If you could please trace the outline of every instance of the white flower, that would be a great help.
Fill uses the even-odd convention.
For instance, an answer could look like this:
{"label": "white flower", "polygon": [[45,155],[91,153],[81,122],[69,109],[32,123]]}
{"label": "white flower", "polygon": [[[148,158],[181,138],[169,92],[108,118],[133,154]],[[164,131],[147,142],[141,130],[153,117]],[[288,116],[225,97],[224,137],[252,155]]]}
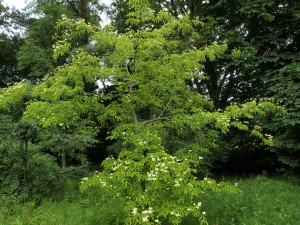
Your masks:
{"label": "white flower", "polygon": [[204,215],[206,215],[206,212],[204,211],[201,213]]}
{"label": "white flower", "polygon": [[[202,203],[200,202],[198,202],[196,206],[197,210],[198,209],[201,207]],[[194,203],[194,205],[195,205],[195,204]]]}
{"label": "white flower", "polygon": [[147,172],[148,178],[148,180],[157,180],[157,174],[153,171],[149,171],[151,172]]}
{"label": "white flower", "polygon": [[148,222],[148,216],[142,218],[143,222]]}
{"label": "white flower", "polygon": [[180,186],[179,181],[177,180],[175,180],[175,185],[173,186]]}
{"label": "white flower", "polygon": [[137,207],[133,208],[132,213],[134,215],[138,214],[137,213],[137,208],[135,208]]}
{"label": "white flower", "polygon": [[147,210],[142,211],[142,214],[151,214],[153,212],[152,207],[148,207],[150,208]]}
{"label": "white flower", "polygon": [[156,218],[154,222],[158,223],[161,222],[157,219]]}

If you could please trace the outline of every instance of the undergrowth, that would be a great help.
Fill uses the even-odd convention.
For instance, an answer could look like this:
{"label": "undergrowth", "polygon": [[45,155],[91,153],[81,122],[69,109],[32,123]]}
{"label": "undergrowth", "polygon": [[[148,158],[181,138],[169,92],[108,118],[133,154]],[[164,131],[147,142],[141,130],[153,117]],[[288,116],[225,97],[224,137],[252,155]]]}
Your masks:
{"label": "undergrowth", "polygon": [[[208,192],[199,197],[207,216],[210,225],[296,225],[300,224],[300,182],[294,178],[268,178],[265,176],[258,176],[256,177],[234,181],[241,191],[237,193],[228,193],[224,192],[212,193]],[[123,224],[124,218],[122,210],[126,200],[115,200],[104,196],[96,190],[85,194],[79,192],[77,183],[70,181],[65,192],[64,197],[56,197],[44,199],[40,202],[32,202],[22,203],[18,202],[16,197],[10,196],[0,196],[1,200],[0,211],[0,224],[3,225],[101,225],[114,225]],[[190,221],[187,218],[182,225],[196,224],[195,221]]]}

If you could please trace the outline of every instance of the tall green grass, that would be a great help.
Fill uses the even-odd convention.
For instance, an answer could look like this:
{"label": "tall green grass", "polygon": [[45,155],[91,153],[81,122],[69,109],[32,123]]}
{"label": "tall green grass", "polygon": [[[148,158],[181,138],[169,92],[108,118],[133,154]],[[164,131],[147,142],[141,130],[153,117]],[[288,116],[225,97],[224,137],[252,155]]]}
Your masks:
{"label": "tall green grass", "polygon": [[0,206],[0,225],[98,225],[114,225],[121,224],[120,220],[123,220],[123,216],[122,211],[125,201],[121,199],[115,200],[102,195],[99,191],[94,191],[93,193],[81,194],[78,189],[79,184],[69,181],[63,196],[59,195],[52,198],[43,199],[37,206],[37,202],[29,202],[21,204],[8,198],[6,203]]}
{"label": "tall green grass", "polygon": [[226,193],[222,192],[218,193],[206,193],[202,199],[204,208],[207,212],[207,216],[209,224],[216,225],[300,225],[300,183],[295,179],[271,179],[264,176],[257,176],[259,177],[241,180],[237,183],[240,188],[241,192],[237,193]]}
{"label": "tall green grass", "polygon": [[[263,176],[236,181],[241,191],[237,193],[228,193],[224,192],[214,193],[206,193],[198,199],[202,202],[203,208],[206,212],[207,218],[210,225],[300,225],[300,182],[295,179],[280,179],[268,178]],[[114,225],[123,224],[124,218],[122,210],[125,200],[114,200],[103,195],[99,192],[95,191],[83,195],[78,190],[78,184],[67,185],[68,187],[63,198],[43,199],[38,206],[35,202],[29,202],[22,204],[15,201],[13,197],[6,196],[2,196],[0,208],[0,225]],[[182,225],[189,225],[198,223],[187,218]]]}

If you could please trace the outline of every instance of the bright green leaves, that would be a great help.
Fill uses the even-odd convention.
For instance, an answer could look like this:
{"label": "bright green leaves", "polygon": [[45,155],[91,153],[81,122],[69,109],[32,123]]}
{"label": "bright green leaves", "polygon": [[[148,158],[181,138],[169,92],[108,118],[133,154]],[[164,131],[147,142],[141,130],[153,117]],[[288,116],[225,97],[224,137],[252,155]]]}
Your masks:
{"label": "bright green leaves", "polygon": [[96,80],[99,73],[99,67],[98,67],[100,63],[98,58],[94,56],[89,55],[83,52],[79,52],[74,56],[72,58],[72,64],[63,66],[58,68],[54,76],[47,78],[45,82],[37,86],[32,94],[36,97],[39,97],[40,99],[54,102],[68,99],[79,95],[80,96],[84,93],[86,84],[95,84]]}
{"label": "bright green leaves", "polygon": [[0,100],[0,110],[5,112],[12,113],[14,114],[15,112],[20,110],[20,106],[22,109],[25,103],[30,97],[32,90],[32,86],[30,82],[20,82],[6,88],[1,89]]}
{"label": "bright green leaves", "polygon": [[[98,187],[105,192],[113,195],[127,198],[126,202],[127,224],[151,224],[158,223],[179,224],[184,218],[189,216],[198,218],[200,223],[205,223],[205,218],[201,210],[201,203],[195,201],[195,197],[199,197],[200,193],[207,190],[219,191],[219,186],[212,180],[195,178],[194,174],[205,174],[195,169],[206,163],[206,158],[212,148],[216,148],[220,133],[227,133],[231,127],[249,132],[265,141],[259,127],[245,125],[244,120],[255,120],[257,116],[263,116],[266,110],[276,110],[266,103],[258,104],[251,102],[240,106],[234,105],[229,107],[224,111],[213,112],[212,102],[193,91],[186,83],[202,76],[203,62],[220,58],[227,49],[227,45],[212,44],[199,49],[193,46],[198,37],[195,30],[197,26],[202,26],[200,22],[189,20],[187,16],[178,19],[165,12],[158,13],[157,17],[148,8],[147,2],[133,0],[128,2],[134,11],[128,15],[128,24],[132,25],[132,29],[125,33],[118,35],[109,27],[97,30],[81,21],[64,20],[58,27],[66,29],[62,35],[62,42],[57,45],[55,57],[68,53],[82,37],[90,36],[87,51],[73,51],[72,57],[68,59],[69,64],[57,68],[53,76],[46,78],[44,82],[36,86],[33,92],[36,101],[31,102],[24,117],[37,119],[42,126],[59,126],[66,129],[83,125],[95,119],[102,125],[110,124],[109,138],[118,141],[120,145],[119,154],[117,158],[110,157],[103,162],[103,171],[96,174],[83,183],[81,189],[85,191],[92,187]],[[102,88],[90,90],[85,87],[100,81],[104,82]],[[111,92],[104,87],[108,80],[113,87]]]}
{"label": "bright green leaves", "polygon": [[70,19],[66,18],[60,21],[59,21],[56,28],[58,31],[63,30],[63,34],[59,37],[57,43],[53,46],[54,50],[54,59],[58,59],[61,56],[63,56],[68,53],[71,48],[71,47],[75,47],[79,46],[83,44],[83,42],[86,42],[87,37],[95,33],[93,26],[85,23],[84,20],[80,19]]}
{"label": "bright green leaves", "polygon": [[132,11],[127,14],[128,19],[126,20],[126,24],[128,24],[134,26],[139,27],[143,26],[149,22],[153,21],[154,17],[155,18],[153,14],[149,8],[149,4],[148,0],[129,0],[128,3],[130,9],[132,9]]}
{"label": "bright green leaves", "polygon": [[[103,113],[98,116],[99,122],[103,123],[107,120],[115,124],[115,128],[111,132],[109,138],[120,141],[123,147],[117,159],[109,158],[103,162],[103,171],[94,175],[82,184],[82,190],[86,191],[90,188],[95,186],[108,193],[127,198],[126,210],[127,216],[126,223],[131,224],[146,223],[144,224],[164,223],[179,224],[183,218],[190,216],[198,218],[200,223],[205,223],[205,218],[201,211],[201,203],[195,202],[195,198],[204,190],[219,190],[217,184],[212,180],[198,181],[193,175],[196,171],[190,167],[192,163],[202,164],[201,157],[197,155],[197,161],[188,157],[188,152],[182,150],[177,159],[166,152],[173,152],[173,149],[165,149],[168,145],[164,135],[173,129],[180,133],[188,128],[196,132],[215,120],[214,115],[203,110],[211,108],[211,103],[203,97],[195,94],[187,85],[185,81],[193,79],[199,73],[198,69],[202,67],[201,62],[208,58],[212,61],[226,50],[226,46],[215,44],[207,47],[203,50],[192,48],[182,49],[178,34],[187,35],[192,35],[194,24],[185,17],[181,19],[172,18],[169,14],[169,19],[165,18],[163,26],[153,29],[142,25],[150,22],[155,17],[148,15],[148,9],[140,14],[136,11],[130,14],[128,22],[134,26],[138,26],[137,31],[131,30],[127,33],[117,36],[109,31],[105,34],[103,30],[95,34],[96,39],[95,43],[96,49],[108,49],[108,54],[101,56],[101,68],[99,73],[102,80],[112,80],[116,90],[113,97],[103,96],[102,99],[109,98],[110,100]],[[195,154],[204,153],[209,147],[194,148]],[[139,4],[131,6],[137,10],[142,10]],[[200,113],[195,113],[195,109],[199,109]]]}
{"label": "bright green leaves", "polygon": [[104,170],[83,181],[81,187],[81,191],[86,191],[92,187],[98,187],[103,191],[112,194],[116,199],[120,196],[127,198],[127,202],[125,210],[127,215],[126,224],[163,224],[168,221],[171,224],[178,224],[186,217],[195,217],[199,219],[199,224],[205,224],[205,217],[202,209],[201,202],[196,201],[197,197],[205,190],[221,190],[214,181],[208,179],[200,180],[196,179],[192,174],[193,170],[190,168],[188,160],[181,160],[168,154],[163,151],[159,151],[147,154],[141,160],[133,160],[132,151],[125,151],[121,154],[119,159],[110,158],[106,159],[103,163]]}
{"label": "bright green leaves", "polygon": [[80,120],[80,116],[82,112],[87,112],[88,108],[87,110],[82,103],[75,101],[64,101],[58,104],[53,104],[46,102],[34,102],[29,105],[28,106],[23,119],[32,118],[38,120],[39,124],[45,127],[54,126],[60,126],[64,128],[68,128],[70,127]]}
{"label": "bright green leaves", "polygon": [[40,101],[33,101],[28,106],[25,118],[32,118],[36,119],[44,126],[53,126],[58,125],[64,127],[69,127],[73,124],[80,122],[84,118],[88,117],[90,113],[96,113],[101,105],[92,94],[88,95],[85,90],[87,85],[95,85],[97,77],[101,71],[99,67],[100,63],[99,58],[80,51],[76,55],[72,57],[72,64],[59,67],[55,73],[55,75],[47,78],[44,82],[36,86],[33,91],[32,96],[38,99]]}
{"label": "bright green leaves", "polygon": [[224,133],[228,132],[231,127],[235,127],[242,131],[246,131],[250,130],[251,135],[258,138],[263,141],[264,144],[271,146],[273,137],[267,134],[263,136],[262,129],[258,124],[261,118],[263,118],[266,114],[273,115],[278,112],[284,112],[283,107],[276,106],[276,105],[270,102],[265,102],[257,103],[254,101],[248,102],[244,104],[240,105],[235,104],[228,107],[221,113],[217,119],[216,126],[218,128]]}

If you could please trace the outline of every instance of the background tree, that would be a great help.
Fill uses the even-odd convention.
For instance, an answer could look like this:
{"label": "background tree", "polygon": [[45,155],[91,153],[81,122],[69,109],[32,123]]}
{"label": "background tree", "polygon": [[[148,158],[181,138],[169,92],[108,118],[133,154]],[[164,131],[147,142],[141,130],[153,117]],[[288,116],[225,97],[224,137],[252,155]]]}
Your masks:
{"label": "background tree", "polygon": [[20,26],[19,20],[22,20],[23,14],[22,16],[21,12],[15,9],[9,9],[8,7],[4,7],[1,0],[0,5],[0,50],[1,48],[0,57],[0,87],[6,87],[7,83],[17,82],[25,77],[17,68],[17,55],[16,57],[17,52],[23,43],[23,37],[16,31]]}
{"label": "background tree", "polygon": [[[32,80],[40,79],[49,72],[53,71],[53,68],[64,63],[66,59],[61,59],[54,61],[52,57],[53,53],[53,46],[55,43],[56,23],[61,19],[66,17],[74,19],[79,18],[83,19],[87,23],[91,23],[98,26],[100,22],[100,13],[103,7],[96,1],[87,0],[69,1],[59,1],[38,0],[30,2],[29,6],[29,15],[31,17],[28,21],[28,26],[26,34],[25,44],[18,53],[18,68],[26,74],[30,76]],[[74,38],[73,42],[79,47],[88,44],[88,37],[84,36],[79,39]]]}

